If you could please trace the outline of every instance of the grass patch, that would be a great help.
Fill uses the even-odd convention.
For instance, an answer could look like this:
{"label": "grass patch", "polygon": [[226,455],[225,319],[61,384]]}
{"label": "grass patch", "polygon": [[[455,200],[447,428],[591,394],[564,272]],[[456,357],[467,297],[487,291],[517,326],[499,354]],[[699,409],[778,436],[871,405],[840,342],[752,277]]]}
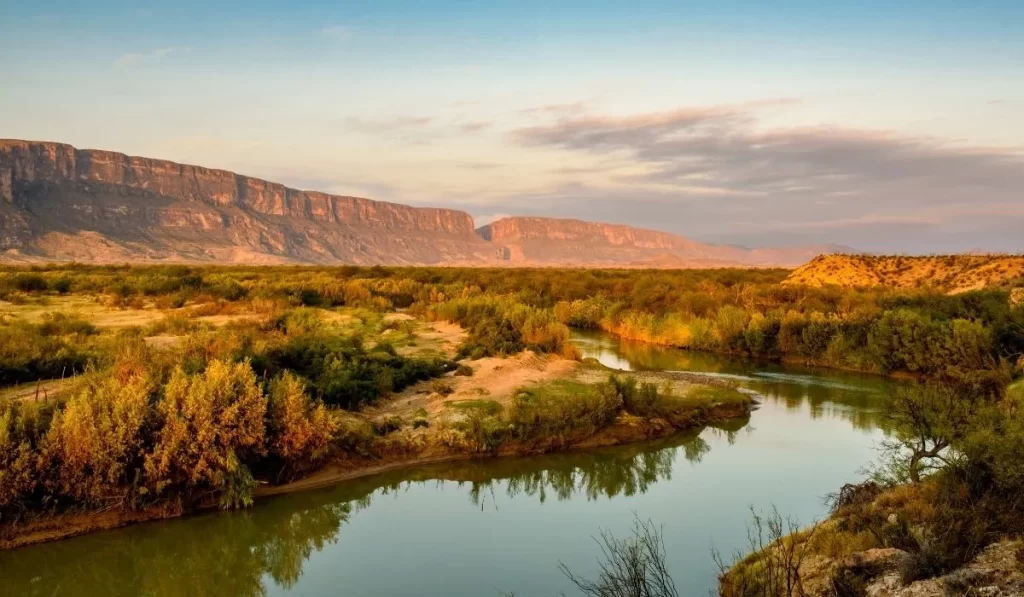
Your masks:
{"label": "grass patch", "polygon": [[469,411],[479,413],[488,416],[493,416],[499,414],[503,408],[498,402],[491,400],[486,400],[472,399],[474,400],[451,401],[446,403],[447,407],[463,411]]}

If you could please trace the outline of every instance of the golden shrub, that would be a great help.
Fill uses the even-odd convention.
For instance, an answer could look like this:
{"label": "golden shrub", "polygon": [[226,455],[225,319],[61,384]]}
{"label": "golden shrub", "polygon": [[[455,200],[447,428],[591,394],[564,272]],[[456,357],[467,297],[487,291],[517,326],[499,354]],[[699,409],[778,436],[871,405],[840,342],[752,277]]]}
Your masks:
{"label": "golden shrub", "polygon": [[0,401],[0,513],[11,507],[22,506],[32,496],[39,484],[39,461],[35,446],[42,431],[40,420],[40,409],[30,404],[11,401]]}
{"label": "golden shrub", "polygon": [[288,476],[294,474],[300,469],[307,470],[316,466],[327,456],[338,424],[322,403],[313,401],[306,393],[302,381],[290,372],[272,380],[268,398],[268,412],[267,447],[270,454],[283,459]]}
{"label": "golden shrub", "polygon": [[152,386],[146,376],[137,374],[123,380],[116,376],[110,376],[88,385],[68,401],[64,410],[56,413],[44,443],[43,460],[52,465],[54,477],[51,481],[53,493],[90,504],[123,502],[131,497],[132,489],[141,468],[145,426],[152,413],[149,401]]}
{"label": "golden shrub", "polygon": [[231,504],[248,503],[254,483],[244,462],[263,453],[264,427],[267,401],[248,362],[235,363],[213,360],[202,374],[188,375],[180,368],[175,370],[166,386],[164,398],[156,408],[163,422],[152,452],[146,457],[145,468],[148,482],[158,495],[175,489],[188,491],[198,488],[210,488],[224,495],[239,496]]}

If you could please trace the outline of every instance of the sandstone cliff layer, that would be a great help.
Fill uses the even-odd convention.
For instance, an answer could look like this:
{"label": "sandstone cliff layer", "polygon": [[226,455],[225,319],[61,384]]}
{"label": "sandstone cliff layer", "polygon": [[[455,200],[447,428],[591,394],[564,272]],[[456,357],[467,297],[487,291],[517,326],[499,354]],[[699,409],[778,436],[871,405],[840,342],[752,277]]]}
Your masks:
{"label": "sandstone cliff layer", "polygon": [[556,265],[632,267],[683,267],[797,265],[830,248],[808,247],[792,250],[759,250],[704,244],[673,234],[618,225],[546,218],[505,218],[476,230],[470,214],[457,210],[415,207],[361,198],[298,190],[276,183],[224,171],[49,142],[0,140],[0,261],[75,260],[85,262],[183,261],[268,264],[283,263],[341,264]]}
{"label": "sandstone cliff layer", "polygon": [[512,262],[605,265],[628,265],[662,267],[708,267],[734,265],[757,266],[796,266],[822,253],[834,252],[834,247],[810,246],[787,249],[748,249],[740,247],[701,243],[675,234],[623,225],[597,223],[578,220],[529,217],[508,217],[479,228],[478,233],[484,238],[503,248],[505,258]]}
{"label": "sandstone cliff layer", "polygon": [[103,151],[77,149],[67,144],[6,140],[0,141],[0,251],[26,256],[89,261],[178,260],[379,264],[477,263],[495,260],[494,248],[475,234],[471,215],[457,210],[413,207],[367,199],[296,190],[283,185],[223,171]]}

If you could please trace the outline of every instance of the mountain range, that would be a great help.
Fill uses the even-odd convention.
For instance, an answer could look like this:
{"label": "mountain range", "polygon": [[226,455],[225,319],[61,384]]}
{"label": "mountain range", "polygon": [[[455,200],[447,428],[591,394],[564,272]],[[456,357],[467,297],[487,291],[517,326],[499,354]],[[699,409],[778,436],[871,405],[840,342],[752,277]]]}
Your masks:
{"label": "mountain range", "polygon": [[820,254],[852,251],[836,245],[757,249],[702,243],[675,234],[615,224],[537,217],[506,217],[476,229],[469,213],[450,209],[420,207],[298,189],[231,172],[50,142],[0,140],[0,262],[73,261],[103,263],[142,262],[202,262],[248,264],[305,264],[643,267],[796,266]]}

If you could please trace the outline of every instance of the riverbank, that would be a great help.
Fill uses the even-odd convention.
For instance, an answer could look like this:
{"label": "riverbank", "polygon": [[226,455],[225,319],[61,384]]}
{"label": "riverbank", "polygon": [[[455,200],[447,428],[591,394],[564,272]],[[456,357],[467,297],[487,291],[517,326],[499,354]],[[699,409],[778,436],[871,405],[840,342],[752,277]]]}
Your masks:
{"label": "riverbank", "polygon": [[634,337],[615,328],[600,327],[596,328],[573,328],[575,334],[597,332],[614,338],[626,346],[639,347],[647,347],[660,350],[667,349],[698,355],[711,355],[734,359],[740,359],[753,363],[769,365],[782,365],[803,367],[870,376],[902,381],[922,381],[927,377],[923,374],[902,370],[896,370],[883,373],[877,366],[858,366],[826,359],[814,358],[797,355],[784,355],[768,356],[736,350],[726,350],[711,348],[695,348],[659,338]]}
{"label": "riverbank", "polygon": [[[910,484],[884,489],[873,483],[845,486],[838,495],[835,509],[828,518],[807,528],[797,529],[766,525],[768,532],[760,535],[751,552],[736,562],[720,576],[719,592],[722,597],[745,597],[764,593],[808,597],[859,595],[874,597],[945,597],[951,595],[982,595],[1008,597],[1024,594],[1024,538],[1011,536],[987,537],[961,565],[938,575],[941,559],[937,541],[925,530],[937,515],[935,502],[936,484],[930,481],[918,485]],[[982,537],[958,537],[963,541],[977,541]]]}
{"label": "riverbank", "polygon": [[[339,450],[325,467],[292,482],[276,485],[262,482],[253,495],[257,502],[268,497],[308,490],[393,470],[446,461],[519,456],[612,446],[669,436],[675,433],[749,416],[758,403],[752,395],[737,391],[730,382],[709,376],[672,372],[646,372],[634,375],[637,385],[650,384],[659,386],[659,407],[638,416],[619,406],[610,418],[600,424],[580,425],[571,418],[554,427],[538,427],[538,433],[495,435],[496,431],[509,425],[507,412],[531,403],[531,417],[558,416],[545,409],[570,395],[597,396],[613,371],[591,361],[583,362],[525,352],[509,358],[489,358],[465,362],[460,374],[419,383],[359,413],[345,415],[348,424],[372,432],[362,450]],[[213,502],[188,510],[176,504],[147,509],[73,513],[42,517],[0,529],[0,549],[11,549],[149,521],[172,518],[217,507]],[[583,420],[591,413],[583,403],[576,419]]]}

